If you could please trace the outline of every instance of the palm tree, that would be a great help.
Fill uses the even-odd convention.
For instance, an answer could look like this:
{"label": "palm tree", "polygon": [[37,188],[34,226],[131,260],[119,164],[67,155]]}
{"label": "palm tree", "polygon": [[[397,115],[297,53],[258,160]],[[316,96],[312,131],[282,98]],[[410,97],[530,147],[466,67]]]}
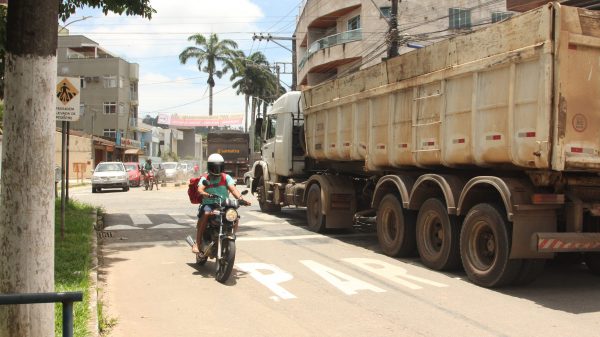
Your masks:
{"label": "palm tree", "polygon": [[[232,74],[229,80],[233,81],[232,87],[235,88],[238,95],[243,94],[245,97],[245,131],[248,132],[248,112],[250,97],[253,96],[258,96],[261,89],[269,84],[265,83],[266,73],[270,73],[269,64],[264,54],[260,52],[255,52],[248,56],[240,51],[237,57],[225,66],[232,69]],[[254,113],[255,109],[253,107],[251,121],[254,122],[255,117]]]}
{"label": "palm tree", "polygon": [[180,53],[179,58],[181,64],[185,64],[189,59],[194,58],[197,60],[197,65],[199,70],[208,74],[207,84],[209,85],[209,116],[212,116],[213,108],[213,88],[215,84],[214,76],[221,78],[226,71],[232,67],[227,65],[221,69],[217,68],[219,63],[226,65],[231,63],[233,59],[239,55],[236,42],[228,39],[220,40],[216,34],[211,33],[208,39],[201,34],[195,34],[189,37],[187,41],[193,41],[196,46],[189,46]]}

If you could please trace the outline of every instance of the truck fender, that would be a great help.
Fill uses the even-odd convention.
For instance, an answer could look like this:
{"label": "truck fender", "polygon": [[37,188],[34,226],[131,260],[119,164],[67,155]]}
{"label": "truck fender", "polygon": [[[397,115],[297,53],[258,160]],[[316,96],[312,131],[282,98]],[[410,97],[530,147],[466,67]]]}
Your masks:
{"label": "truck fender", "polygon": [[477,190],[483,188],[496,190],[501,199],[506,211],[507,219],[512,222],[515,211],[514,205],[531,204],[531,197],[534,192],[534,187],[526,181],[520,179],[508,178],[503,178],[492,176],[478,176],[469,180],[462,190],[459,199],[456,213],[459,215],[466,215],[470,208],[480,201]]}
{"label": "truck fender", "polygon": [[371,203],[371,207],[376,209],[385,195],[395,192],[399,194],[400,200],[404,208],[408,208],[409,196],[410,196],[409,192],[412,188],[416,179],[412,176],[396,175],[386,175],[379,179],[376,185]]}
{"label": "truck fender", "polygon": [[456,202],[459,198],[461,192],[467,181],[458,177],[450,175],[426,174],[419,177],[415,183],[411,191],[408,206],[409,209],[418,210],[423,203],[429,198],[437,194],[432,194],[431,184],[436,189],[432,193],[437,193],[437,189],[442,192],[447,208],[448,214],[457,214],[456,209]]}
{"label": "truck fender", "polygon": [[[268,166],[266,162],[262,161],[256,161],[253,165],[252,169],[252,173],[253,179],[251,189],[252,192],[256,192],[258,185],[259,178],[262,176],[264,180],[266,185],[269,180],[270,182],[270,176]],[[264,187],[267,188],[267,186]]]}

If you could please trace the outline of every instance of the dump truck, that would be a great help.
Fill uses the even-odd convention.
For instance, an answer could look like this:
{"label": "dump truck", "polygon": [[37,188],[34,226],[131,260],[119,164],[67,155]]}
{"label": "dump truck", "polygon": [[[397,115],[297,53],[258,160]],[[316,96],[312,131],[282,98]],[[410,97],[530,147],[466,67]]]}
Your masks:
{"label": "dump truck", "polygon": [[318,232],[331,228],[350,228],[357,222],[370,221],[376,230],[381,251],[388,256],[408,256],[417,253],[424,265],[435,270],[448,270],[463,267],[472,283],[485,287],[526,284],[540,275],[546,261],[563,252],[580,253],[591,271],[600,275],[600,82],[600,12],[552,3],[471,33],[454,37],[390,59],[373,66],[298,92],[287,93],[276,101],[264,120],[257,121],[257,134],[262,140],[262,159],[253,165],[251,189],[256,192],[261,211],[274,213],[286,206],[305,206],[308,229]]}
{"label": "dump truck", "polygon": [[249,133],[230,131],[216,131],[207,133],[207,151],[209,155],[213,153],[218,153],[222,155],[225,161],[225,171],[233,177],[238,183],[243,181],[244,174],[248,171],[249,161]]}

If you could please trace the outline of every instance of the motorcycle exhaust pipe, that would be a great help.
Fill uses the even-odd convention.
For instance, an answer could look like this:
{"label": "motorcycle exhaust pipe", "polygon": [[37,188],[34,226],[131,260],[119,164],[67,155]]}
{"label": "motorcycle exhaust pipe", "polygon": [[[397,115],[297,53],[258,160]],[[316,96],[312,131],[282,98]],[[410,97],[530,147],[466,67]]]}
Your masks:
{"label": "motorcycle exhaust pipe", "polygon": [[190,245],[191,248],[195,243],[195,240],[189,235],[185,238],[186,242]]}

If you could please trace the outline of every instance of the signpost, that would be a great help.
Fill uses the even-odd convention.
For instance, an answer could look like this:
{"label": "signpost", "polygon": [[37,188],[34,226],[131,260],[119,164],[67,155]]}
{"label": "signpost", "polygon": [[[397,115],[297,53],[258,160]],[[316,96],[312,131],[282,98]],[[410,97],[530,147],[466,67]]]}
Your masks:
{"label": "signpost", "polygon": [[[64,224],[66,199],[68,195],[66,191],[68,188],[68,171],[69,167],[68,158],[68,123],[72,121],[78,121],[80,116],[80,79],[77,77],[58,77],[56,88],[56,121],[62,121],[62,139],[61,165],[62,169],[61,176],[61,238],[64,239]],[[67,170],[66,179],[65,176],[65,170]]]}

